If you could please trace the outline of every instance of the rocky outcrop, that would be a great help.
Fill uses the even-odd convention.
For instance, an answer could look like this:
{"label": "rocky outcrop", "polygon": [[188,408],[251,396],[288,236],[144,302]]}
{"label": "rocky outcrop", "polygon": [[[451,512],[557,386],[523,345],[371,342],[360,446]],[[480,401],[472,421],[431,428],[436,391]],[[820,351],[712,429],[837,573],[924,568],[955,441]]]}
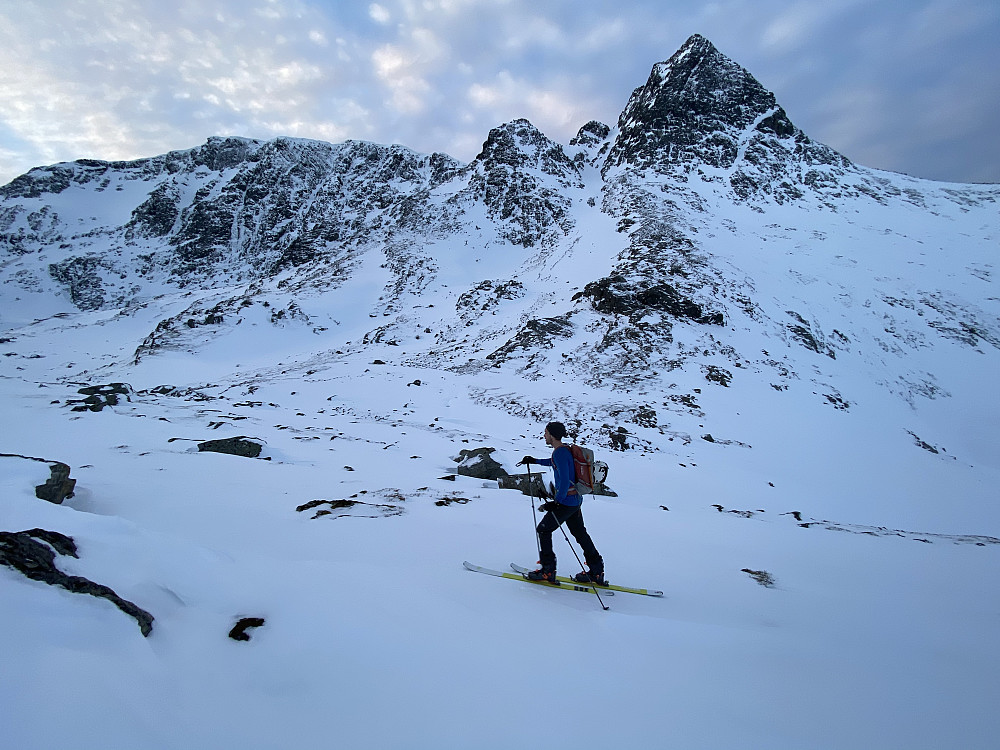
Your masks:
{"label": "rocky outcrop", "polygon": [[512,489],[520,491],[523,494],[537,498],[541,498],[545,496],[547,491],[545,487],[540,473],[509,475],[498,479],[498,485],[500,489]]}
{"label": "rocky outcrop", "polygon": [[515,336],[493,352],[487,355],[486,360],[494,364],[501,363],[520,353],[533,358],[545,350],[553,347],[553,340],[569,338],[573,332],[573,325],[568,315],[555,318],[532,319],[526,322],[524,326]]}
{"label": "rocky outcrop", "polygon": [[200,452],[214,452],[253,458],[259,457],[263,448],[262,444],[244,436],[235,437],[199,442],[197,447]]}
{"label": "rocky outcrop", "polygon": [[43,484],[36,486],[35,491],[36,497],[60,505],[64,499],[73,497],[77,480],[70,478],[71,469],[67,464],[56,461],[49,462],[50,470],[50,478]]}
{"label": "rocky outcrop", "polygon": [[71,467],[64,463],[56,461],[17,454],[0,453],[0,457],[19,459],[47,464],[50,471],[50,476],[43,484],[35,486],[35,495],[38,499],[42,499],[60,505],[64,500],[73,496],[77,480],[70,478]]}
{"label": "rocky outcrop", "polygon": [[458,464],[456,472],[460,475],[467,476],[479,479],[496,480],[508,476],[508,472],[497,462],[490,455],[495,452],[494,448],[485,447],[477,449],[462,449],[455,460]]}
{"label": "rocky outcrop", "polygon": [[61,587],[75,593],[86,594],[106,599],[126,614],[135,618],[143,635],[148,637],[152,631],[153,616],[135,604],[118,596],[113,589],[80,576],[71,576],[59,570],[55,564],[56,554],[78,558],[77,549],[74,539],[60,533],[36,528],[28,531],[14,532],[0,531],[0,563],[20,572],[30,579]]}
{"label": "rocky outcrop", "polygon": [[252,638],[247,631],[253,628],[262,627],[265,623],[265,618],[261,617],[241,617],[230,631],[228,635],[231,639],[238,641],[248,641]]}
{"label": "rocky outcrop", "polygon": [[119,404],[120,396],[124,396],[127,401],[131,401],[132,387],[125,383],[110,383],[101,385],[87,386],[78,389],[78,393],[82,394],[86,398],[68,400],[67,404],[71,406],[73,411],[89,411],[98,412],[107,407],[113,407]]}
{"label": "rocky outcrop", "polygon": [[606,141],[610,133],[610,127],[605,124],[595,120],[592,120],[580,128],[577,133],[570,141],[570,145],[592,148],[598,147]]}
{"label": "rocky outcrop", "polygon": [[685,318],[697,323],[720,325],[724,325],[724,316],[719,312],[706,313],[700,304],[684,297],[675,287],[666,282],[630,284],[623,275],[613,275],[589,284],[573,298],[587,297],[596,311],[603,313],[626,316],[638,319],[652,312],[664,312],[676,318]]}

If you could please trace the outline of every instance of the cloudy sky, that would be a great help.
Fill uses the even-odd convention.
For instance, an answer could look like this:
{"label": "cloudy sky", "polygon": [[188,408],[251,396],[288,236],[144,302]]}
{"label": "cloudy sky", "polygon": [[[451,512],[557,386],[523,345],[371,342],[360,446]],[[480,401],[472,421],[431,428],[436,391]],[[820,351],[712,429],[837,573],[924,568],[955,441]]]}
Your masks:
{"label": "cloudy sky", "polygon": [[378,0],[0,0],[0,185],[35,166],[80,158],[131,159],[199,145],[214,134],[268,138],[285,135],[336,142],[351,139],[403,144],[421,152],[443,151],[466,162],[477,154],[491,127],[525,116],[550,137],[564,143],[591,118],[614,125],[632,90],[645,82],[653,63],[667,59],[692,33],[701,33],[771,90],[797,126],[858,163],[932,179],[966,182],[1000,182],[1000,2],[993,0]]}

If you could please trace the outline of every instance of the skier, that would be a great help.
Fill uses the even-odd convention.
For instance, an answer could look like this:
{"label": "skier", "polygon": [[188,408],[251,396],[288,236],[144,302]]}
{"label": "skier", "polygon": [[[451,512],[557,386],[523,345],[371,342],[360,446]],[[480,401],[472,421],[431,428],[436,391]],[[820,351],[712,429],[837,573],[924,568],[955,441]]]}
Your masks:
{"label": "skier", "polygon": [[525,455],[519,464],[529,465],[533,463],[553,468],[555,478],[553,499],[539,506],[546,512],[536,529],[539,542],[540,568],[527,574],[530,580],[558,583],[556,579],[556,558],[552,544],[552,533],[564,522],[583,550],[588,571],[582,571],[573,578],[578,582],[605,585],[603,560],[585,527],[582,512],[582,497],[576,492],[574,460],[570,448],[561,442],[568,432],[562,422],[551,422],[545,428],[544,437],[546,444],[554,450],[550,459],[538,459]]}

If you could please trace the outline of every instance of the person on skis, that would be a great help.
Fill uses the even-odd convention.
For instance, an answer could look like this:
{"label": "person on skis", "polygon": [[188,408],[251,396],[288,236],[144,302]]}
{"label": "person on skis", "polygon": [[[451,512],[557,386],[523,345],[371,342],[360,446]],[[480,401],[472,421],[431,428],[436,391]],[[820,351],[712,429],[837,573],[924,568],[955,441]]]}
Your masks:
{"label": "person on skis", "polygon": [[576,476],[573,456],[570,448],[561,442],[568,432],[562,422],[551,422],[545,427],[544,437],[546,444],[553,449],[550,459],[538,459],[525,455],[519,464],[529,465],[533,463],[554,468],[554,498],[539,507],[546,512],[536,529],[539,542],[540,568],[527,574],[527,579],[557,583],[556,572],[557,562],[552,543],[552,533],[564,522],[584,552],[587,569],[573,576],[577,582],[605,585],[603,559],[596,548],[585,526],[582,511],[582,498],[576,490],[575,481]]}

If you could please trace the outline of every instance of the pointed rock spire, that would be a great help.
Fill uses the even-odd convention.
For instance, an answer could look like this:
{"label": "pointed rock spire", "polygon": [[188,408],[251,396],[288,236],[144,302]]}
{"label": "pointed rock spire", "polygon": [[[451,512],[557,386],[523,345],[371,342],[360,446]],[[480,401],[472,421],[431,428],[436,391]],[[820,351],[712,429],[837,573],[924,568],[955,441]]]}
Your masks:
{"label": "pointed rock spire", "polygon": [[668,61],[655,64],[645,85],[635,90],[619,119],[619,134],[607,160],[609,166],[624,164],[646,167],[656,163],[676,164],[693,161],[724,168],[732,167],[738,157],[740,135],[751,129],[784,137],[800,134],[776,102],[773,94],[765,89],[749,72],[723,54],[705,37],[695,34]]}

